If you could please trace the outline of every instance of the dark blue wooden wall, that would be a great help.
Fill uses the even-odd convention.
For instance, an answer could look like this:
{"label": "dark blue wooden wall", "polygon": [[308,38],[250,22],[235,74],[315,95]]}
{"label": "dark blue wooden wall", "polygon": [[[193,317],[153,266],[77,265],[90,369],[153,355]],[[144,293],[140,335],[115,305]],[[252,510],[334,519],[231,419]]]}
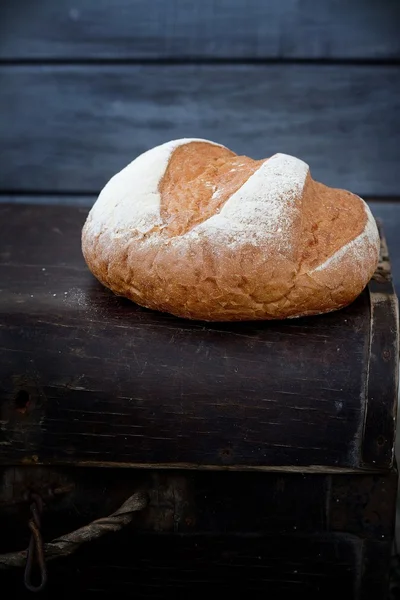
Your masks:
{"label": "dark blue wooden wall", "polygon": [[145,149],[174,137],[205,137],[224,143],[235,151],[259,158],[279,151],[293,154],[309,162],[314,177],[330,185],[348,188],[369,200],[376,216],[383,217],[397,282],[400,287],[400,243],[396,232],[400,223],[400,112],[400,1],[392,0],[168,0],[3,0],[0,6],[0,200],[91,204],[108,178]]}

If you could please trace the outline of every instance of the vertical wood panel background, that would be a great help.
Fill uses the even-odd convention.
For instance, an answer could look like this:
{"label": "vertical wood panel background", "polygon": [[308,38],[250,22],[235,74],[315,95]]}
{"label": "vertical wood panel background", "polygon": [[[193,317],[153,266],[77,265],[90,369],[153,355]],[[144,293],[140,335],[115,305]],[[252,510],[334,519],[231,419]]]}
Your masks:
{"label": "vertical wood panel background", "polygon": [[53,60],[163,59],[194,60],[198,59],[253,60],[257,59],[378,60],[398,59],[400,54],[400,42],[398,31],[400,16],[400,7],[397,0],[322,0],[166,0],[15,0],[2,2],[0,26],[0,59]]}

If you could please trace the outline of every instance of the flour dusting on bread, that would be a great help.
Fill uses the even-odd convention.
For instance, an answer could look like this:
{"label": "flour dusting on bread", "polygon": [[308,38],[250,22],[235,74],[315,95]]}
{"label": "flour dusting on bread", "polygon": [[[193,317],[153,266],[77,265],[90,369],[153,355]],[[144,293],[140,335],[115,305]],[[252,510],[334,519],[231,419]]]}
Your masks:
{"label": "flour dusting on bread", "polygon": [[[100,233],[102,228],[106,227],[112,236],[119,237],[122,233],[131,232],[146,233],[155,226],[161,226],[159,184],[167,168],[171,155],[179,146],[193,142],[201,142],[206,141],[196,138],[172,140],[143,153],[113,177],[106,185],[101,192],[98,199],[92,209],[90,223],[93,233]],[[212,142],[207,142],[214,145],[221,146]]]}
{"label": "flour dusting on bread", "polygon": [[262,164],[259,168],[229,200],[225,203],[220,212],[212,217],[197,228],[197,234],[201,231],[207,234],[217,236],[231,233],[231,245],[240,245],[252,239],[268,238],[278,252],[283,252],[293,246],[290,231],[295,215],[299,210],[295,201],[301,197],[305,180],[309,170],[307,164],[293,157],[281,154],[276,154]]}

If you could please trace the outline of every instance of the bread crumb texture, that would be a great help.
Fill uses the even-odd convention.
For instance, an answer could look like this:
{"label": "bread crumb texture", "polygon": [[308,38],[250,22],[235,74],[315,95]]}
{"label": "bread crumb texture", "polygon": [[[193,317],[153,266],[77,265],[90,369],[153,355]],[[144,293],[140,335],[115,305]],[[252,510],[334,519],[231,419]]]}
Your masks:
{"label": "bread crumb texture", "polygon": [[278,319],[324,313],[344,307],[353,301],[365,287],[376,269],[379,253],[379,236],[375,221],[363,199],[347,191],[331,188],[312,180],[307,163],[282,153],[260,161],[241,156],[214,142],[198,139],[181,139],[169,142],[145,152],[112,178],[103,189],[89,214],[82,232],[82,250],[88,266],[97,279],[115,293],[126,297],[142,306],[186,318],[210,321],[232,321]]}

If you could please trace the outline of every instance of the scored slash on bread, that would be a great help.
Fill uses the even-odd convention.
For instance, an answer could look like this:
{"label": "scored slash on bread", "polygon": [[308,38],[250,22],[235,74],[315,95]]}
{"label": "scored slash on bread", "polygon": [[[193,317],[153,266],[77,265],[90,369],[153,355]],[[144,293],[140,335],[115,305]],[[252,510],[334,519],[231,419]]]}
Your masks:
{"label": "scored slash on bread", "polygon": [[82,232],[82,250],[90,270],[105,286],[143,306],[187,318],[215,321],[275,319],[323,313],[343,307],[353,301],[366,286],[377,265],[379,253],[379,236],[375,221],[364,201],[350,192],[331,188],[312,180],[307,163],[292,156],[277,154],[263,161],[237,155],[223,146],[202,139],[181,139],[166,143],[142,154],[108,182],[90,212]]}

